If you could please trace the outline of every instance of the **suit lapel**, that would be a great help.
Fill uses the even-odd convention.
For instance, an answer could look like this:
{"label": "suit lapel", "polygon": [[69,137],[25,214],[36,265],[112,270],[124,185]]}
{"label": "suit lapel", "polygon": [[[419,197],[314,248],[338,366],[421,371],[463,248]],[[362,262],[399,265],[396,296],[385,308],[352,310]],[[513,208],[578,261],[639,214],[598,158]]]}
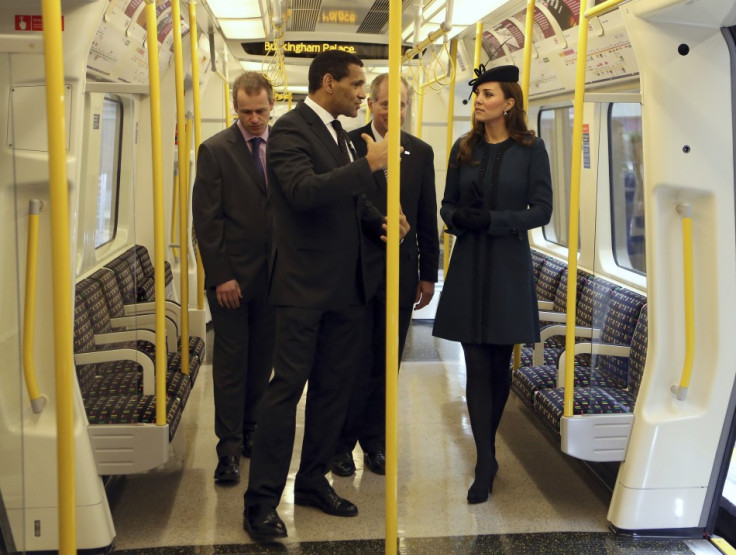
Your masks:
{"label": "suit lapel", "polygon": [[230,131],[228,139],[231,145],[236,158],[239,162],[252,181],[263,194],[266,194],[266,188],[259,175],[254,162],[249,148],[245,140],[241,131],[236,122],[229,129]]}
{"label": "suit lapel", "polygon": [[313,110],[302,101],[297,105],[297,109],[304,119],[306,123],[310,125],[313,133],[320,142],[331,154],[335,160],[337,166],[344,166],[343,155],[331,133],[327,129],[325,124]]}

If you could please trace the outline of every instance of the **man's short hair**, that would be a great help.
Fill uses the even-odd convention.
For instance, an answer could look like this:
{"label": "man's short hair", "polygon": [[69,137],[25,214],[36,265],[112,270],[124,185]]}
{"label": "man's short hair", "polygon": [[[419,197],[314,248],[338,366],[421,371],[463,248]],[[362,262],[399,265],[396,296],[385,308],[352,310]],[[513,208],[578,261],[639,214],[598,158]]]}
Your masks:
{"label": "man's short hair", "polygon": [[[370,98],[374,101],[377,99],[382,83],[388,79],[389,75],[388,73],[382,73],[375,77],[372,82],[370,88]],[[402,85],[406,88],[408,97],[411,95],[411,90],[407,80],[402,76],[400,77]]]}
{"label": "man's short hair", "polygon": [[314,93],[322,87],[322,82],[325,75],[329,74],[336,80],[340,80],[349,74],[349,65],[353,64],[362,67],[364,65],[361,59],[357,56],[341,50],[328,50],[317,55],[310,64],[308,75],[308,87],[309,93]]}
{"label": "man's short hair", "polygon": [[237,102],[237,92],[242,89],[247,95],[251,96],[258,95],[262,90],[266,91],[269,102],[273,102],[274,98],[273,88],[268,79],[259,72],[251,71],[247,71],[243,73],[234,81],[232,90],[233,98],[233,103]]}

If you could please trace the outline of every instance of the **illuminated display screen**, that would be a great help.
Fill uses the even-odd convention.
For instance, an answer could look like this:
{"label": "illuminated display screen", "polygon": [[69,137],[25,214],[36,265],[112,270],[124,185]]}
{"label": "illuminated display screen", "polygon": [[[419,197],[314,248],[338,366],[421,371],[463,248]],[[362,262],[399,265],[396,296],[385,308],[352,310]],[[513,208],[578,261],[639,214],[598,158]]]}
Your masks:
{"label": "illuminated display screen", "polygon": [[323,9],[320,14],[321,23],[330,24],[356,24],[357,18],[357,14],[354,10],[340,9]]}
{"label": "illuminated display screen", "polygon": [[[325,51],[332,50],[342,50],[356,55],[364,60],[377,59],[388,59],[388,45],[360,43],[352,43],[321,41],[297,41],[293,42],[285,41],[284,46],[284,57],[311,58]],[[255,42],[241,43],[246,54],[257,56],[262,56],[272,53],[275,48],[275,42],[265,41],[267,42]],[[409,50],[409,46],[401,46],[402,55]]]}

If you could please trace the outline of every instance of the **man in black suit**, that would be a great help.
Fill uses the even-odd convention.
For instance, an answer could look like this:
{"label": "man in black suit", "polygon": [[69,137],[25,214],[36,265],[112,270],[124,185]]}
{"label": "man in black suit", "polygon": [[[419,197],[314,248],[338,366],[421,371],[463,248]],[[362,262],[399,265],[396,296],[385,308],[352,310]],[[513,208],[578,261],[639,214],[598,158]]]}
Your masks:
{"label": "man in black suit", "polygon": [[273,89],[268,80],[258,72],[246,72],[235,81],[233,87],[233,106],[239,117],[236,123],[203,142],[198,150],[197,171],[192,198],[193,222],[205,271],[205,284],[214,329],[213,376],[218,463],[214,476],[216,484],[238,483],[240,479],[239,467],[240,455],[250,456],[253,433],[256,427],[256,407],[266,388],[271,371],[275,336],[274,308],[267,303],[268,257],[270,250],[271,220],[267,204],[267,185],[265,171],[265,143],[269,135],[268,121],[274,105]]}
{"label": "man in black suit", "polygon": [[[368,240],[365,251],[368,271],[366,288],[368,295],[365,340],[365,354],[362,358],[363,365],[356,379],[346,421],[331,465],[332,473],[341,476],[349,476],[356,472],[352,452],[358,441],[363,451],[365,467],[378,474],[385,474],[385,414],[386,280],[386,251],[384,243]],[[399,264],[399,360],[402,354],[413,310],[419,310],[431,302],[438,273],[439,248],[433,151],[430,145],[402,130],[400,141],[403,148],[400,165],[400,204],[411,228],[400,245]],[[372,123],[349,133],[360,157],[366,153],[366,144],[360,137],[365,133],[378,142],[383,141],[388,130],[388,74],[381,74],[373,80],[368,105],[373,115]],[[385,172],[379,171],[374,173],[376,188],[365,195],[379,211],[386,212],[387,198],[387,184]],[[408,103],[408,83],[402,77],[400,118],[403,125]]]}
{"label": "man in black suit", "polygon": [[297,404],[309,379],[300,467],[294,485],[294,504],[316,507],[330,515],[357,516],[357,506],[336,494],[326,478],[347,408],[352,383],[361,352],[353,347],[359,343],[363,327],[365,304],[362,222],[379,233],[385,218],[374,209],[367,211],[362,193],[376,187],[372,173],[387,168],[387,143],[375,144],[368,136],[365,157],[356,157],[337,116],[355,117],[364,97],[365,78],[360,58],[337,49],[317,55],[309,66],[309,97],[276,121],[270,137],[267,154],[276,243],[272,258],[269,299],[276,307],[277,327],[274,375],[261,402],[247,489],[245,494],[244,529],[255,539],[287,536],[286,527],[276,512],[288,475],[295,433]]}

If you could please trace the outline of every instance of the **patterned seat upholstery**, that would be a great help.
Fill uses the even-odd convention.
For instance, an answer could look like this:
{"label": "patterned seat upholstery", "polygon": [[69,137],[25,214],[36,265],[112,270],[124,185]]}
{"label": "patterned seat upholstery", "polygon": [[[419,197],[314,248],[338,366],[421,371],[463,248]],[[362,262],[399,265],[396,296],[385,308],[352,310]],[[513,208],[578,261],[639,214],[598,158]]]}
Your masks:
{"label": "patterned seat upholstery", "polygon": [[[84,403],[89,425],[110,424],[156,423],[156,402],[154,396],[138,395],[113,395],[115,396],[92,397],[84,399]],[[182,416],[182,404],[178,398],[167,397],[167,422],[169,426],[169,441],[173,438]]]}
{"label": "patterned seat upholstery", "polygon": [[548,257],[542,262],[536,283],[536,292],[539,300],[554,301],[563,271],[567,270],[564,262]]}
{"label": "patterned seat upholstery", "polygon": [[[88,281],[93,281],[98,283],[104,297],[110,317],[116,318],[125,316],[125,310],[123,300],[124,297],[114,273],[109,267],[103,267],[78,284],[78,289],[83,283],[84,291],[92,290],[89,295],[95,294],[94,287],[86,283]],[[190,336],[189,343],[190,360],[196,357],[200,364],[204,361],[205,353],[205,343],[201,338],[194,336]],[[179,337],[177,340],[177,350],[181,350],[181,341]],[[149,354],[155,353],[155,350],[150,350]],[[97,330],[96,333],[104,333]]]}
{"label": "patterned seat upholstery", "polygon": [[[599,302],[604,299],[609,305],[598,342],[611,345],[630,346],[639,314],[645,302],[645,297],[635,292],[620,288],[607,289],[604,285],[589,288],[599,292],[590,296]],[[598,386],[627,387],[629,358],[603,355],[577,354],[575,358],[575,373],[574,382],[576,387]],[[552,363],[547,362],[548,349],[545,347],[545,364],[538,366],[531,365],[519,368],[512,376],[512,388],[522,400],[531,405],[534,401],[534,395],[538,390],[556,388],[558,370],[557,359]],[[594,324],[598,324],[600,320],[595,318],[594,308]]]}
{"label": "patterned seat upholstery", "polygon": [[534,275],[535,282],[538,281],[541,269],[546,260],[550,260],[548,259],[551,258],[544,254],[539,251],[532,249],[531,252],[532,260]]}
{"label": "patterned seat upholstery", "polygon": [[[628,413],[633,411],[643,375],[646,358],[648,327],[647,308],[645,304],[641,310],[633,334],[629,359],[627,380],[628,387],[624,385],[619,376],[612,374],[606,376],[612,383],[605,386],[597,385],[575,388],[573,399],[573,414],[593,414]],[[534,410],[546,424],[559,433],[563,409],[564,388],[551,388],[537,391],[534,397]],[[607,356],[606,359],[618,357]]]}
{"label": "patterned seat upholstery", "polygon": [[[77,364],[77,371],[80,388],[83,398],[87,396],[98,396],[116,393],[143,393],[143,368],[133,360],[124,359],[111,361]],[[89,306],[82,295],[78,293],[75,297],[74,353],[87,353],[107,349],[135,349],[143,352],[155,361],[155,346],[148,341],[140,340],[98,345],[95,340],[95,325],[90,313]],[[169,354],[167,362],[167,393],[178,398],[183,408],[188,399],[193,381],[191,377],[180,372],[181,361],[178,354]],[[199,368],[199,361],[191,357],[190,368],[195,367],[195,375]],[[146,352],[152,350],[153,354]],[[142,343],[145,348],[140,348]]]}

